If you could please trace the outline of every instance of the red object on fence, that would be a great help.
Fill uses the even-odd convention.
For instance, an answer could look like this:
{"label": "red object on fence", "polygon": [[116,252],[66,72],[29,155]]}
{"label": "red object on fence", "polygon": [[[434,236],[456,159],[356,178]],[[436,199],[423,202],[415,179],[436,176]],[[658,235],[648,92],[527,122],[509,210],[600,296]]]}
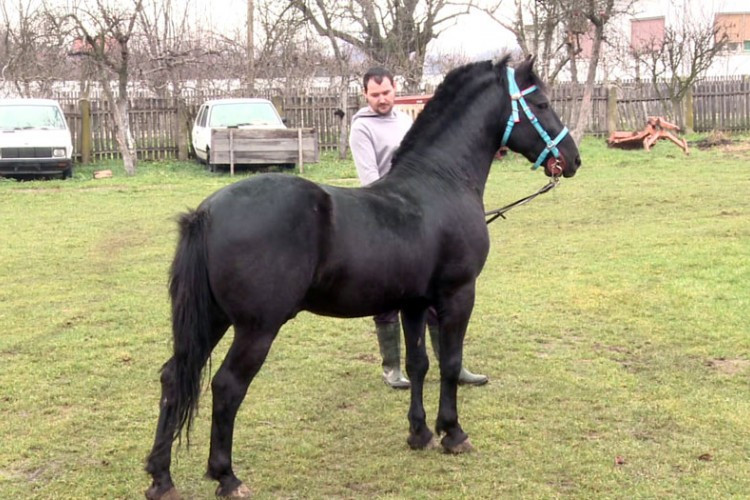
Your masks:
{"label": "red object on fence", "polygon": [[638,147],[643,146],[648,152],[657,140],[662,139],[670,140],[683,150],[685,154],[689,154],[687,143],[684,139],[676,136],[672,131],[678,131],[680,127],[667,121],[662,117],[650,116],[644,129],[633,132],[616,131],[611,133],[607,140],[608,146],[625,148]]}
{"label": "red object on fence", "polygon": [[397,96],[394,100],[394,104],[397,109],[411,116],[414,121],[418,115],[433,95],[409,95],[407,96]]}

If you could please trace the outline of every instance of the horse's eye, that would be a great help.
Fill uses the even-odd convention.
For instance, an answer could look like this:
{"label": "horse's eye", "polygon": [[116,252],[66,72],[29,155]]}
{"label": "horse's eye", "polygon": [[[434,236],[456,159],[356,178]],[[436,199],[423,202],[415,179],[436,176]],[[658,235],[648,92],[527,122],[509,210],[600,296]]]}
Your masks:
{"label": "horse's eye", "polygon": [[545,102],[546,103],[540,103],[538,106],[539,109],[547,109],[549,106],[549,104]]}

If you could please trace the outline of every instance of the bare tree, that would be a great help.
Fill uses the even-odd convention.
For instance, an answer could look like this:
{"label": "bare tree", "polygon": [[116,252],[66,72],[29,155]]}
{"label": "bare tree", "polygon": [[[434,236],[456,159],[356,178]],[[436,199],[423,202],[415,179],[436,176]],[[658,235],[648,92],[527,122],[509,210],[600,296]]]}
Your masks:
{"label": "bare tree", "polygon": [[253,95],[255,91],[255,20],[255,4],[254,0],[247,0],[247,17],[246,21],[247,39],[247,73],[246,77],[247,81],[247,91],[248,95]]}
{"label": "bare tree", "polygon": [[[70,54],[88,58],[97,69],[101,85],[112,111],[115,124],[115,135],[123,160],[124,167],[128,175],[135,175],[137,160],[136,147],[129,123],[128,84],[131,70],[131,61],[130,42],[135,29],[139,11],[142,7],[143,0],[131,0],[127,3],[110,4],[105,0],[95,0],[91,6],[72,2],[61,12],[55,12],[51,7],[46,14],[51,24],[55,24],[57,31],[62,33],[68,31],[77,35],[79,43]],[[117,95],[113,91],[109,82],[112,76],[117,77]]]}
{"label": "bare tree", "polygon": [[312,79],[327,72],[326,63],[329,58],[324,49],[325,40],[313,34],[309,28],[302,14],[290,3],[280,4],[271,0],[263,0],[258,6],[259,31],[257,35],[256,45],[258,49],[256,59],[256,74],[262,74],[268,79],[276,79],[284,82],[284,93],[290,92],[292,88],[307,87]]}
{"label": "bare tree", "polygon": [[321,20],[325,29],[325,36],[329,41],[333,54],[334,70],[339,80],[338,88],[339,100],[339,108],[342,112],[340,119],[341,124],[338,144],[339,158],[343,159],[347,158],[349,127],[349,117],[346,117],[346,110],[348,109],[349,91],[349,86],[353,77],[351,46],[342,43],[339,38],[335,33],[334,20],[331,11],[321,10]]}
{"label": "bare tree", "polygon": [[182,94],[184,83],[191,70],[199,69],[211,52],[209,48],[202,46],[200,34],[195,31],[189,17],[190,0],[152,0],[150,4],[138,11],[139,35],[135,40],[143,42],[134,47],[142,52],[146,59],[139,73],[157,94],[166,97],[171,97],[177,109],[177,128],[176,132],[178,155],[178,160],[186,160],[188,151],[188,119]]}
{"label": "bare tree", "polygon": [[439,75],[445,75],[452,70],[469,63],[472,62],[472,57],[461,51],[450,51],[452,52],[440,53],[435,53],[427,57],[426,60],[427,66],[432,68],[435,73]]}
{"label": "bare tree", "polygon": [[42,8],[38,3],[21,0],[16,3],[9,2],[0,2],[0,12],[4,21],[2,41],[0,45],[0,80],[10,82],[18,94],[28,97],[49,94],[52,83],[65,75],[66,69],[60,67],[59,61],[65,59],[64,45],[62,39],[49,29],[46,17],[42,15]]}
{"label": "bare tree", "polygon": [[498,1],[481,9],[494,21],[513,34],[524,56],[533,55],[538,62],[537,69],[541,78],[548,82],[553,83],[560,72],[581,50],[579,45],[573,43],[575,39],[571,35],[571,27],[561,0],[514,0],[514,9],[512,15],[504,15],[503,7],[507,2]]}
{"label": "bare tree", "polygon": [[[325,39],[312,32],[301,13],[289,3],[272,0],[255,0],[255,23],[253,47],[254,71],[253,93],[266,92],[272,89],[284,93],[306,86],[316,77],[328,71],[328,62],[331,56],[325,52]],[[230,32],[212,32],[205,38],[204,45],[211,48],[210,55],[207,59],[207,70],[217,68],[224,77],[240,79],[245,83],[243,91],[248,93],[248,57],[247,30],[237,30]]]}
{"label": "bare tree", "polygon": [[570,134],[578,144],[590,122],[592,103],[592,95],[603,46],[606,38],[608,25],[616,18],[629,12],[636,0],[571,0],[563,3],[566,7],[566,18],[572,23],[579,23],[584,19],[588,21],[590,27],[588,31],[591,39],[591,53],[588,59],[588,64],[581,102],[578,111],[578,115]]}
{"label": "bare tree", "polygon": [[697,20],[688,18],[664,29],[663,38],[641,41],[640,49],[632,50],[637,66],[643,65],[659,97],[669,99],[678,113],[677,120],[683,128],[692,126],[691,120],[686,120],[685,99],[693,85],[709,68],[718,54],[725,48],[729,37],[724,29],[709,19]]}
{"label": "bare tree", "polygon": [[451,2],[447,0],[396,0],[385,2],[374,0],[350,0],[346,3],[335,0],[289,0],[292,4],[304,14],[306,19],[322,37],[334,37],[358,50],[371,61],[388,67],[405,78],[407,90],[417,90],[422,78],[427,46],[430,41],[436,38],[460,16],[468,13],[476,5],[474,0]]}

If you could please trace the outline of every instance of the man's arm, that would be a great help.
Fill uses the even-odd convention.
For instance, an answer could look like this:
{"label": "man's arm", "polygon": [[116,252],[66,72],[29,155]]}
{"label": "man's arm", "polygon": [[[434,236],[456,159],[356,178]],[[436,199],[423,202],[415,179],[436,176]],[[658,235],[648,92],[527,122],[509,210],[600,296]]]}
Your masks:
{"label": "man's arm", "polygon": [[349,143],[357,172],[361,185],[366,186],[379,179],[380,175],[379,173],[375,151],[373,143],[369,133],[364,127],[353,125],[350,134]]}

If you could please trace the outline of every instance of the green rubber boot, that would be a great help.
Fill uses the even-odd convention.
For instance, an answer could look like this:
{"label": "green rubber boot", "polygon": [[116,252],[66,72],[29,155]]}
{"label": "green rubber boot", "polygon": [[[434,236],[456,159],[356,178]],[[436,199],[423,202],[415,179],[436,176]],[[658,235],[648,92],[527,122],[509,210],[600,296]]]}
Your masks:
{"label": "green rubber boot", "polygon": [[[467,385],[480,386],[486,384],[489,380],[486,375],[472,373],[467,369],[462,366],[459,376],[459,380],[458,381],[459,385]],[[432,345],[436,360],[439,365],[439,329],[437,326],[429,325],[428,326]]]}
{"label": "green rubber boot", "polygon": [[402,373],[400,367],[400,349],[401,325],[398,323],[392,323],[376,325],[377,335],[382,358],[383,376],[384,382],[392,388],[397,389],[408,389],[410,386],[410,382]]}

